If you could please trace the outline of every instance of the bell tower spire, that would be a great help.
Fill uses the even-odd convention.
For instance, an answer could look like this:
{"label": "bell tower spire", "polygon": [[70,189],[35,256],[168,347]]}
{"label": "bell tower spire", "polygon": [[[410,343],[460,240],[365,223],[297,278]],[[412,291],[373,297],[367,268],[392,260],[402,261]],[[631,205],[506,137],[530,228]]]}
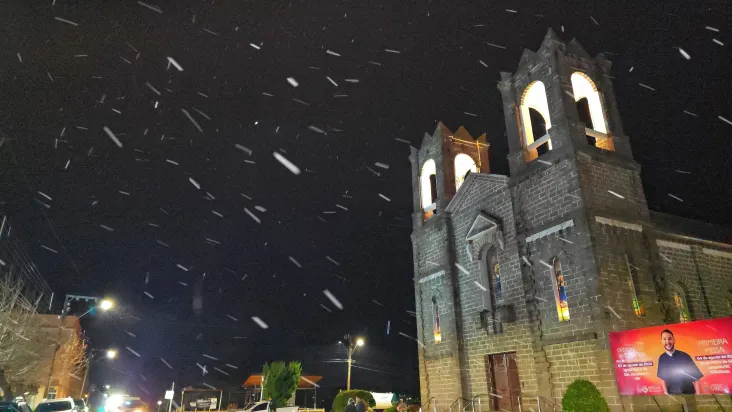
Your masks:
{"label": "bell tower spire", "polygon": [[576,39],[566,44],[559,39],[555,32],[549,29],[538,51],[525,50],[515,73],[501,73],[501,81],[498,86],[502,95],[509,147],[509,164],[512,175],[519,173],[534,161],[545,162],[576,150],[590,147],[632,159],[632,153],[628,139],[624,134],[609,74],[611,63],[602,56],[592,58]]}
{"label": "bell tower spire", "polygon": [[440,121],[432,135],[425,133],[420,149],[413,147],[411,152],[414,212],[414,228],[421,227],[422,223],[444,210],[457,192],[468,174],[473,173],[489,173],[488,145],[485,133],[474,139],[462,125],[454,133]]}

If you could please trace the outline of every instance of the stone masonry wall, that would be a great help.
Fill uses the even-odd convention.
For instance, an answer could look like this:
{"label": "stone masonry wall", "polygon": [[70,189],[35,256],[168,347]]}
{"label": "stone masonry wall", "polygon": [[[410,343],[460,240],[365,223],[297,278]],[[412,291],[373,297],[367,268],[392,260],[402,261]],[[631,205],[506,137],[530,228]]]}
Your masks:
{"label": "stone masonry wall", "polygon": [[[452,213],[457,262],[465,271],[458,271],[460,300],[462,304],[460,321],[462,325],[467,360],[467,386],[464,397],[470,398],[492,392],[487,355],[516,352],[521,384],[520,393],[525,397],[533,397],[537,393],[532,341],[518,251],[516,245],[515,226],[511,195],[505,177],[477,174],[462,194],[459,209]],[[496,334],[484,328],[480,316],[481,310],[490,309],[490,303],[484,300],[485,293],[475,282],[481,283],[481,270],[488,270],[484,259],[473,261],[468,253],[466,236],[480,210],[502,222],[504,249],[496,241],[485,245],[482,250],[494,248],[500,269],[502,296],[501,302],[514,304],[517,321],[513,323],[502,323],[503,333]],[[482,403],[486,409],[490,401],[490,395],[481,397]]]}
{"label": "stone masonry wall", "polygon": [[719,317],[732,316],[732,248],[711,247],[693,246],[697,256],[698,268],[700,272],[713,317]]}
{"label": "stone masonry wall", "polygon": [[577,173],[574,165],[575,161],[571,158],[564,158],[554,165],[540,169],[525,178],[515,186],[514,193],[515,210],[519,210],[520,215],[516,216],[518,232],[526,232],[541,227],[559,219],[580,206],[579,182],[577,178]]}
{"label": "stone masonry wall", "polygon": [[[698,320],[710,318],[707,312],[706,299],[702,291],[703,287],[700,281],[694,254],[690,245],[677,240],[659,239],[659,252],[666,276],[667,281],[677,287],[679,287],[683,290],[687,304],[687,308],[691,316],[692,320]],[[673,320],[674,323],[679,322],[678,314]],[[669,287],[669,294],[675,289]]]}
{"label": "stone masonry wall", "polygon": [[[421,395],[424,403],[434,397],[440,410],[450,403],[460,395],[460,374],[457,349],[458,338],[455,327],[455,305],[450,277],[447,248],[448,243],[446,223],[442,215],[437,215],[428,220],[421,229],[413,234],[416,255],[415,260],[417,266],[415,282],[415,294],[418,319],[418,334],[420,361]],[[435,342],[434,331],[434,308],[433,297],[436,301],[440,318],[441,342]]]}
{"label": "stone masonry wall", "polygon": [[591,151],[596,158],[592,158],[589,154],[583,153],[577,156],[577,163],[582,190],[582,194],[586,207],[594,214],[627,215],[648,218],[648,209],[640,177],[640,172],[631,163],[621,164],[613,164],[613,162],[603,161],[612,159],[611,154],[602,153],[598,149]]}

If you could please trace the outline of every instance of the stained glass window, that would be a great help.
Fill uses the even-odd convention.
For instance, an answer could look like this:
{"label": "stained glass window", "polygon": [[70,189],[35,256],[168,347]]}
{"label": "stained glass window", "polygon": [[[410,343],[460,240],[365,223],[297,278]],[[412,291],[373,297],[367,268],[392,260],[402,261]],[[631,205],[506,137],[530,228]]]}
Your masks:
{"label": "stained glass window", "polygon": [[627,271],[628,273],[628,286],[631,293],[634,312],[637,316],[645,316],[645,308],[641,305],[637,295],[637,290],[636,286],[638,283],[636,267],[631,264],[629,259],[627,255],[625,255]]}
{"label": "stained glass window", "polygon": [[673,300],[678,313],[680,322],[690,322],[691,318],[686,301],[685,297],[683,296],[683,292],[675,288],[672,294]]}
{"label": "stained glass window", "polygon": [[564,275],[562,271],[561,263],[557,257],[552,260],[553,274],[553,281],[555,289],[555,297],[559,321],[566,321],[570,319],[569,309],[568,305]]}
{"label": "stained glass window", "polygon": [[492,272],[493,289],[495,296],[497,300],[502,298],[502,287],[500,273],[500,269],[497,258],[494,255],[493,259]]}
{"label": "stained glass window", "polygon": [[440,323],[439,310],[436,297],[432,297],[433,309],[433,334],[435,343],[441,343],[441,332]]}

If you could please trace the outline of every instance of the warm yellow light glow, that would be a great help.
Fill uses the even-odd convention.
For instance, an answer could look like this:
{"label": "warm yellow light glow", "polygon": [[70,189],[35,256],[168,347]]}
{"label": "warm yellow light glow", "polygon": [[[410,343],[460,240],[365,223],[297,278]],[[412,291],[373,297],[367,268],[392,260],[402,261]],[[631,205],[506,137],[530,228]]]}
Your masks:
{"label": "warm yellow light glow", "polygon": [[106,357],[109,359],[113,359],[116,358],[117,354],[117,351],[112,349],[108,349],[106,353]]}
{"label": "warm yellow light glow", "polygon": [[100,301],[99,308],[105,311],[108,310],[112,309],[114,307],[114,303],[112,300],[108,299],[104,299]]}
{"label": "warm yellow light glow", "polygon": [[477,167],[475,162],[472,157],[466,154],[462,153],[455,156],[454,166],[455,172],[456,192],[463,183],[468,172],[475,173],[477,172]]}
{"label": "warm yellow light glow", "polygon": [[[540,81],[534,81],[528,86],[523,95],[520,107],[524,131],[525,147],[527,147],[537,139],[543,136],[535,136],[531,124],[529,109],[533,109],[543,116],[547,131],[551,126],[551,120],[549,114],[548,104],[546,92],[544,84]],[[549,148],[551,151],[551,140],[549,140]]]}
{"label": "warm yellow light glow", "polygon": [[430,178],[431,175],[436,175],[436,166],[434,160],[430,159],[423,164],[420,176],[420,190],[421,194],[422,206],[423,210],[435,202],[436,199],[432,199],[432,184]]}
{"label": "warm yellow light glow", "polygon": [[363,338],[358,338],[356,344],[358,346],[364,346],[365,342]]}
{"label": "warm yellow light glow", "polygon": [[602,133],[607,133],[607,128],[599,93],[595,85],[592,81],[586,74],[580,72],[576,72],[571,75],[571,80],[575,102],[583,98],[587,98],[591,118],[593,125],[592,129]]}

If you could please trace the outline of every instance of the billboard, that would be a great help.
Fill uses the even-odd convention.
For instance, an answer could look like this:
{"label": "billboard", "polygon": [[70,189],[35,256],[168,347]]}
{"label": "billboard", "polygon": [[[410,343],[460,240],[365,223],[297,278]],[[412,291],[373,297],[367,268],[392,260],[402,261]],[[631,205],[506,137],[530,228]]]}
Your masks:
{"label": "billboard", "polygon": [[646,395],[651,396],[669,394],[730,394],[732,390],[732,317],[659,326],[609,333],[609,339],[619,391],[621,395]]}

